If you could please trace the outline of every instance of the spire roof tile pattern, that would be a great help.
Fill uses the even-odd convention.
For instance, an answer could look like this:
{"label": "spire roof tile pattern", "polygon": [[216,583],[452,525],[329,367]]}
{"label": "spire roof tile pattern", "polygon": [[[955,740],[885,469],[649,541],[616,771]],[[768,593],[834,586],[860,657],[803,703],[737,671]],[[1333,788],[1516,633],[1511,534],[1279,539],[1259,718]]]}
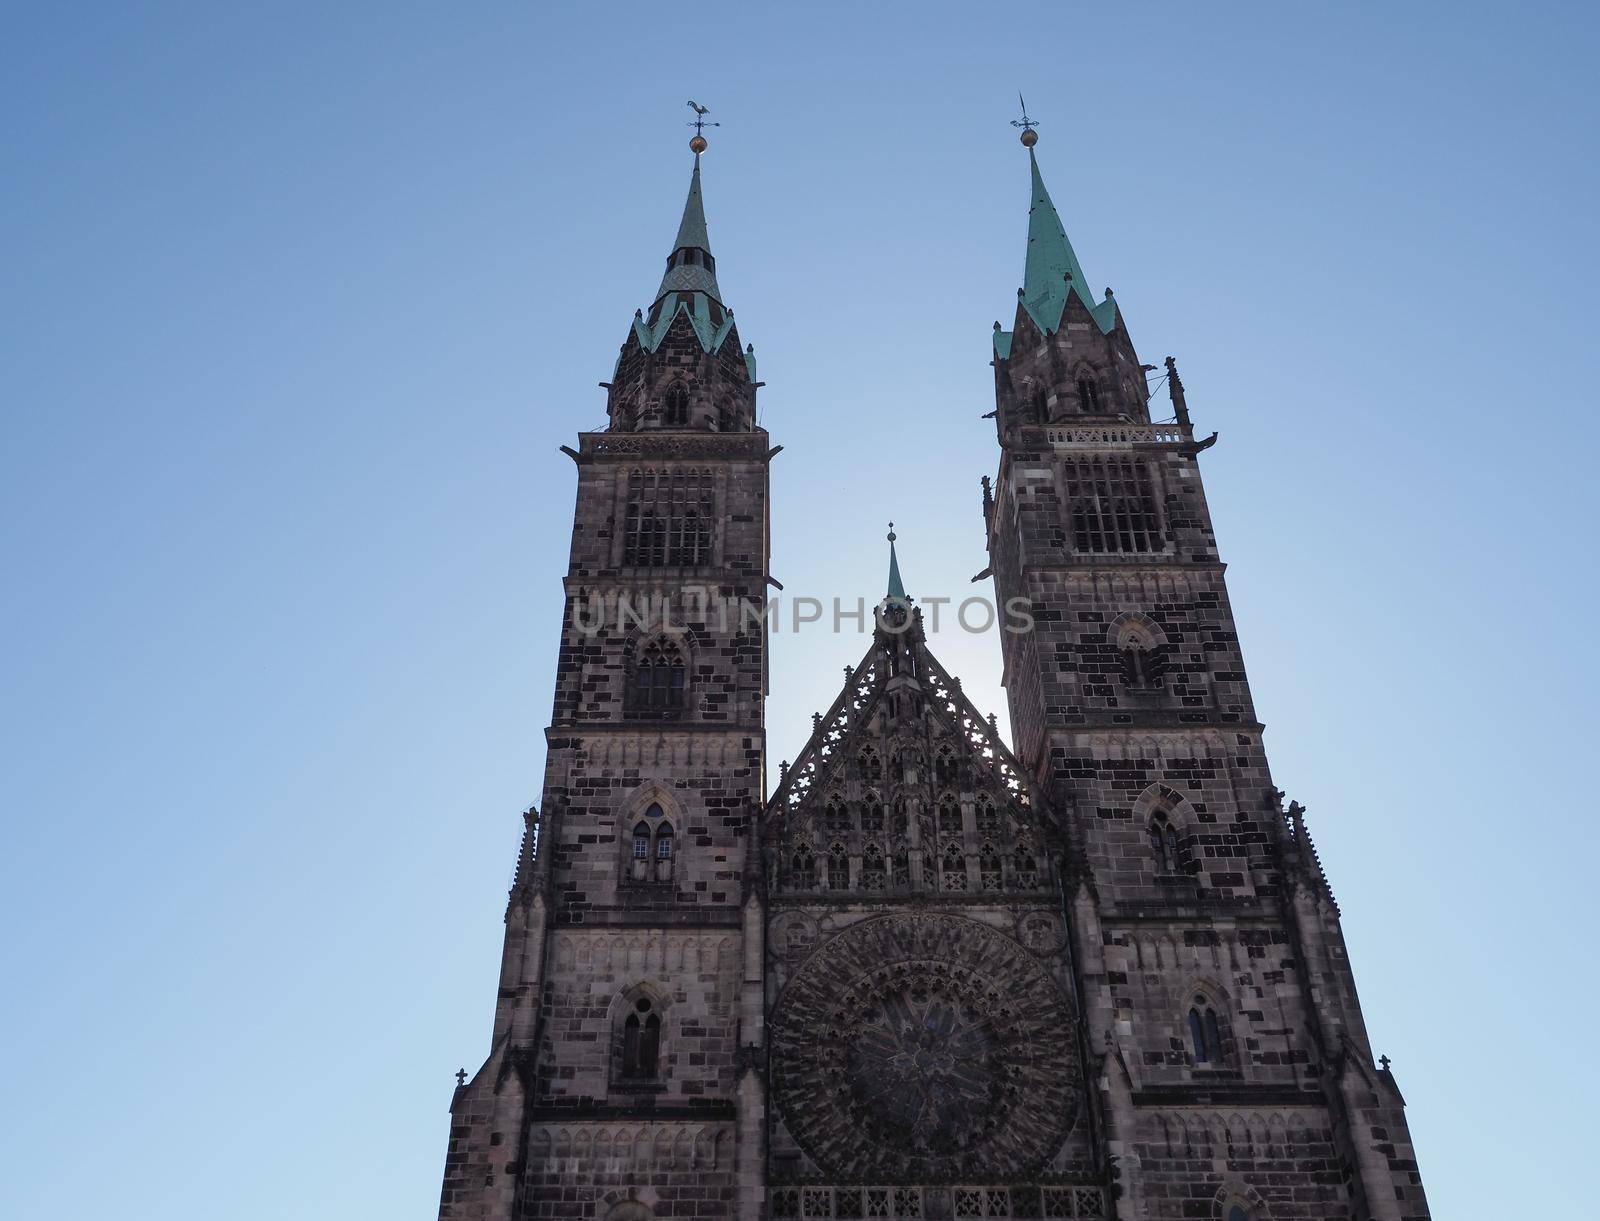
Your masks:
{"label": "spire roof tile pattern", "polygon": [[[1049,333],[1059,330],[1069,298],[1075,293],[1103,333],[1109,334],[1116,324],[1117,304],[1109,295],[1098,303],[1093,300],[1091,290],[1041,175],[1033,149],[1029,148],[1031,195],[1025,277],[1019,300],[1040,330]],[[996,351],[1003,357],[1009,356],[1011,333],[997,328],[994,337]]]}
{"label": "spire roof tile pattern", "polygon": [[[637,312],[632,327],[638,343],[646,352],[654,352],[663,343],[679,313],[685,316],[703,350],[715,354],[734,331],[734,312],[724,307],[715,273],[715,260],[711,254],[701,186],[700,158],[697,152],[681,221],[667,268],[649,313]],[[747,349],[744,357],[750,380],[756,378],[754,349]]]}
{"label": "spire roof tile pattern", "polygon": [[715,275],[713,261],[705,257],[711,254],[701,190],[700,157],[696,154],[689,190],[669,265],[657,293],[657,299],[672,291],[687,291],[703,293],[720,302],[721,294]]}

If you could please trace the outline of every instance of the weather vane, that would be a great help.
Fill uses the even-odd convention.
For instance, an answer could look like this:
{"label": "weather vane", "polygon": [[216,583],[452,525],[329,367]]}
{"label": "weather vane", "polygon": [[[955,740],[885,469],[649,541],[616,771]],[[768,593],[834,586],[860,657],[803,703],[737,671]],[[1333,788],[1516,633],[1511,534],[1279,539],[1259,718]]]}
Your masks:
{"label": "weather vane", "polygon": [[690,140],[690,148],[697,156],[706,150],[708,143],[702,134],[705,126],[718,127],[720,123],[708,120],[704,117],[709,113],[709,108],[700,105],[693,100],[688,100],[687,105],[696,113],[696,119],[686,125],[695,127],[696,135]]}
{"label": "weather vane", "polygon": [[1027,115],[1025,102],[1019,90],[1019,102],[1021,109],[1021,120],[1011,120],[1011,125],[1023,129],[1020,139],[1024,147],[1031,148],[1037,143],[1037,133],[1035,129],[1038,124]]}

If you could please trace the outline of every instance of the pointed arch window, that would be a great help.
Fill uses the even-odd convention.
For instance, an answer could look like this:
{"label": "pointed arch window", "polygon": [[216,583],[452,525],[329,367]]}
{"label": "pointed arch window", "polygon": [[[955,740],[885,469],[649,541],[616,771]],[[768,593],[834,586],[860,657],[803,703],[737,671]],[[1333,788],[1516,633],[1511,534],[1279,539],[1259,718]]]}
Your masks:
{"label": "pointed arch window", "polygon": [[850,819],[848,807],[842,799],[835,797],[829,799],[824,811],[824,824],[826,829],[832,832],[848,831],[850,827]]}
{"label": "pointed arch window", "polygon": [[828,884],[829,889],[842,891],[849,889],[849,865],[847,852],[843,843],[835,842],[830,848],[827,862]]}
{"label": "pointed arch window", "polygon": [[1000,831],[1000,820],[993,802],[988,796],[981,796],[978,800],[976,810],[976,818],[978,831],[982,835],[992,837],[998,835]]}
{"label": "pointed arch window", "polygon": [[1146,553],[1166,551],[1166,543],[1157,506],[1156,486],[1148,462],[1139,458],[1084,458],[1067,463],[1065,472],[1074,550],[1080,553]]}
{"label": "pointed arch window", "polygon": [[1194,996],[1188,1012],[1187,1022],[1193,1060],[1195,1064],[1220,1064],[1224,1062],[1224,1055],[1220,1024],[1215,1007],[1209,997],[1201,993]]}
{"label": "pointed arch window", "polygon": [[1183,850],[1177,830],[1165,810],[1155,812],[1148,826],[1147,833],[1158,873],[1166,876],[1186,871],[1187,855]]}
{"label": "pointed arch window", "polygon": [[902,889],[910,887],[910,881],[909,852],[904,842],[896,844],[892,861],[892,874],[894,887]]}
{"label": "pointed arch window", "polygon": [[868,743],[861,751],[858,757],[858,763],[861,774],[864,780],[870,782],[878,782],[881,778],[881,759],[876,749]]}
{"label": "pointed arch window", "polygon": [[712,523],[716,515],[712,474],[707,470],[683,469],[657,470],[635,469],[629,475],[623,534],[623,565],[638,567],[682,567],[712,564]]}
{"label": "pointed arch window", "polygon": [[864,832],[876,834],[883,832],[885,819],[885,807],[878,793],[869,790],[863,797],[861,823]]}
{"label": "pointed arch window", "polygon": [[635,882],[670,882],[674,875],[674,831],[660,804],[652,802],[634,825],[631,840],[629,877]]}
{"label": "pointed arch window", "polygon": [[686,667],[682,649],[676,642],[664,639],[652,639],[642,643],[633,657],[629,679],[627,704],[630,711],[637,714],[656,717],[675,716],[681,713],[685,705]]}
{"label": "pointed arch window", "polygon": [[1031,844],[1024,840],[1019,842],[1013,857],[1013,870],[1017,887],[1025,889],[1035,889],[1039,884],[1040,869],[1032,850]]}
{"label": "pointed arch window", "polygon": [[872,891],[880,891],[886,888],[886,868],[882,850],[876,843],[868,844],[863,854],[862,869],[862,889]]}
{"label": "pointed arch window", "polygon": [[680,383],[676,383],[667,389],[663,397],[663,420],[667,427],[681,427],[687,425],[689,418],[689,393],[687,387]]}
{"label": "pointed arch window", "polygon": [[967,876],[964,859],[957,844],[951,841],[945,848],[942,864],[942,888],[949,891],[965,891],[967,887]]}
{"label": "pointed arch window", "polygon": [[1142,640],[1135,638],[1126,643],[1122,650],[1122,661],[1125,683],[1130,689],[1141,690],[1147,689],[1153,685],[1152,662],[1151,652]]}
{"label": "pointed arch window", "polygon": [[655,1081],[659,1074],[661,1034],[661,1018],[648,998],[639,998],[623,1022],[621,1054],[621,1077],[633,1081]]}
{"label": "pointed arch window", "polygon": [[1080,374],[1077,380],[1077,387],[1080,409],[1085,414],[1101,414],[1101,409],[1098,388],[1093,378],[1085,374]]}
{"label": "pointed arch window", "polygon": [[791,862],[791,884],[795,889],[806,890],[813,889],[816,884],[816,869],[815,858],[808,844],[801,842],[794,851]]}
{"label": "pointed arch window", "polygon": [[949,746],[944,746],[939,749],[935,759],[935,778],[937,783],[941,785],[955,785],[959,778],[959,769],[955,754]]}
{"label": "pointed arch window", "polygon": [[938,824],[941,834],[960,835],[962,828],[961,813],[958,802],[953,796],[948,795],[940,802]]}
{"label": "pointed arch window", "polygon": [[1160,686],[1164,670],[1164,651],[1143,627],[1129,626],[1123,630],[1117,642],[1124,684],[1129,691],[1149,691]]}
{"label": "pointed arch window", "polygon": [[992,843],[985,843],[981,848],[979,857],[981,889],[985,891],[998,891],[1003,889],[1001,860]]}

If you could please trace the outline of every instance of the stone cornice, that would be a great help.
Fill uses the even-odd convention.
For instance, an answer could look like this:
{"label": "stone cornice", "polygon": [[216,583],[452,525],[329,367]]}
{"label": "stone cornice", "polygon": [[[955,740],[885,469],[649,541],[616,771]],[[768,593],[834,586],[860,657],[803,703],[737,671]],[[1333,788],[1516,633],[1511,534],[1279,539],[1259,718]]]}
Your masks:
{"label": "stone cornice", "polygon": [[577,457],[578,462],[647,459],[673,460],[684,459],[736,459],[766,463],[772,455],[769,435],[763,431],[719,433],[681,431],[609,432],[584,433],[579,435],[580,447]]}
{"label": "stone cornice", "polygon": [[1149,1087],[1132,1092],[1135,1107],[1207,1107],[1230,1106],[1270,1107],[1292,1106],[1299,1107],[1321,1107],[1326,1105],[1326,1093],[1318,1085],[1311,1088],[1286,1084],[1215,1081],[1202,1083]]}
{"label": "stone cornice", "polygon": [[741,737],[764,737],[764,729],[761,725],[738,724],[712,724],[671,720],[655,721],[590,721],[559,723],[548,726],[544,732],[548,744],[560,739],[600,736],[629,736],[645,739],[651,739],[670,734],[697,735],[723,735]]}

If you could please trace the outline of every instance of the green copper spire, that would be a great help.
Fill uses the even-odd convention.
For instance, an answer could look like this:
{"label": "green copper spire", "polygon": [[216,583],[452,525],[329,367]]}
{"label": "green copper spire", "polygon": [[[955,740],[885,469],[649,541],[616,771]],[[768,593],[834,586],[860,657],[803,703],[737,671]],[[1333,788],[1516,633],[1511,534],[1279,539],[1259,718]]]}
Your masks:
{"label": "green copper spire", "polygon": [[1059,329],[1070,295],[1076,293],[1103,333],[1110,333],[1116,321],[1116,305],[1110,297],[1097,304],[1041,176],[1032,146],[1028,147],[1032,184],[1025,280],[1020,301],[1040,329],[1048,333]]}
{"label": "green copper spire", "polygon": [[903,604],[908,601],[902,581],[895,548],[896,535],[891,521],[887,538],[890,544],[889,570],[886,600],[891,603]]}
{"label": "green copper spire", "polygon": [[720,290],[715,275],[715,261],[711,254],[701,191],[700,156],[696,153],[689,191],[673,251],[657,295],[657,299],[672,291],[683,291],[703,293],[720,302]]}
{"label": "green copper spire", "polygon": [[[686,316],[703,350],[716,354],[734,330],[733,311],[724,307],[715,273],[715,260],[710,251],[701,189],[700,154],[706,143],[698,133],[690,148],[695,150],[694,168],[676,242],[655,300],[648,311],[640,310],[635,315],[633,331],[642,350],[654,353],[669,333],[679,313]],[[743,354],[750,381],[755,381],[755,361],[753,348]]]}

